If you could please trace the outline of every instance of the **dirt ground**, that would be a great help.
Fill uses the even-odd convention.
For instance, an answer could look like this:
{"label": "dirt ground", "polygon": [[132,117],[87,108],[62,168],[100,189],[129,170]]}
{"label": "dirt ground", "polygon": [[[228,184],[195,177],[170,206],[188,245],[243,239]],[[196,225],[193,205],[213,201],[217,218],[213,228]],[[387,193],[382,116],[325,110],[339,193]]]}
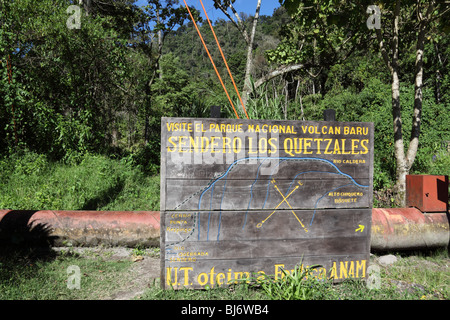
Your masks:
{"label": "dirt ground", "polygon": [[[133,249],[121,247],[74,247],[69,249],[83,257],[92,257],[93,255],[102,257],[105,260],[115,261],[122,260],[130,260],[134,262],[129,271],[127,281],[123,281],[124,284],[120,285],[115,291],[111,293],[108,299],[113,300],[131,300],[138,297],[151,285],[158,281],[160,276],[160,257],[152,257],[146,254],[142,255],[135,255]],[[53,248],[57,251],[62,250],[68,250],[68,248]]]}

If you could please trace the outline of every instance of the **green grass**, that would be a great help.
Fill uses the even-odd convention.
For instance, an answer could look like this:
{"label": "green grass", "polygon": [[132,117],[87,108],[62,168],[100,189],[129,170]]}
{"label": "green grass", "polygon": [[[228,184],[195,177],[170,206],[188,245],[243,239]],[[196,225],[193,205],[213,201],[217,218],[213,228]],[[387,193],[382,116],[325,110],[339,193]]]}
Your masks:
{"label": "green grass", "polygon": [[[127,260],[119,261],[107,261],[100,257],[81,258],[70,252],[56,253],[49,251],[44,253],[33,250],[18,250],[2,248],[0,263],[0,300],[55,300],[98,299],[107,298],[114,289],[129,278],[126,273],[132,262]],[[70,270],[69,266],[77,266],[80,271],[80,290],[67,285],[71,275],[75,277],[75,272]]]}
{"label": "green grass", "polygon": [[[142,300],[444,300],[449,300],[450,273],[449,269],[450,259],[447,251],[440,250],[431,254],[397,255],[400,259],[395,264],[385,267],[380,265],[380,287],[376,289],[369,289],[364,280],[351,280],[336,284],[309,276],[308,270],[298,270],[284,277],[282,281],[275,282],[269,277],[248,283],[244,282],[224,287],[217,287],[204,290],[178,289],[161,290],[158,280],[144,279],[143,286],[145,291],[135,298]],[[0,248],[0,300],[17,300],[21,299],[50,300],[105,299],[113,297],[118,291],[124,291],[134,279],[132,268],[143,262],[133,262],[136,255],[142,255],[145,259],[158,258],[158,249],[154,248],[150,249],[136,248],[130,252],[130,256],[112,259],[106,247],[101,253],[93,250],[90,255],[89,249],[81,256],[71,249],[56,252],[50,248],[43,252],[37,249],[18,250],[12,247]],[[77,266],[80,270],[80,289],[70,289],[67,285],[71,275],[69,266]],[[375,263],[377,257],[373,255],[371,264]]]}
{"label": "green grass", "polygon": [[266,300],[269,298],[261,291],[253,288],[245,284],[237,284],[226,287],[220,287],[202,290],[182,289],[178,290],[170,289],[165,290],[161,289],[158,282],[146,290],[144,294],[139,297],[140,300]]}
{"label": "green grass", "polygon": [[382,270],[384,279],[386,283],[390,283],[392,287],[397,288],[402,285],[399,282],[413,283],[417,285],[420,292],[420,288],[426,288],[424,295],[420,297],[426,299],[433,294],[448,300],[450,299],[450,261],[448,251],[444,250],[437,250],[430,253],[417,252],[413,255],[399,255],[401,258],[393,267]]}
{"label": "green grass", "polygon": [[92,155],[84,155],[78,163],[68,164],[48,161],[45,156],[26,152],[23,156],[15,155],[0,160],[0,178],[2,182],[0,189],[0,209],[29,210],[119,210],[138,211],[143,210],[159,210],[159,176],[148,176],[125,159],[121,160],[113,160],[104,156]]}
{"label": "green grass", "polygon": [[[258,282],[244,283],[228,287],[205,290],[194,290],[184,289],[176,291],[172,289],[162,290],[155,284],[139,298],[143,299],[212,300],[239,300],[244,299],[261,300],[450,300],[450,258],[447,250],[438,250],[425,255],[419,252],[401,257],[395,264],[388,266],[379,266],[380,286],[376,288],[369,288],[365,280],[347,280],[341,283],[334,284],[329,281],[319,280],[313,277],[309,277],[310,271],[297,268],[295,272],[288,275],[281,280],[275,282],[270,276]],[[370,264],[375,264],[376,256],[372,256]]]}
{"label": "green grass", "polygon": [[[159,176],[147,176],[128,159],[113,160],[104,156],[86,155],[69,164],[49,161],[45,156],[31,153],[0,158],[0,208],[22,210],[159,210]],[[238,284],[223,288],[214,288],[206,290],[161,290],[158,284],[151,285],[139,298],[144,299],[180,299],[203,300],[226,299],[232,300],[251,299],[275,299],[348,300],[450,299],[450,261],[447,250],[430,253],[398,254],[399,262],[387,267],[380,266],[380,288],[370,290],[364,281],[346,281],[340,284],[333,284],[327,281],[318,281],[299,271],[287,277],[281,282],[267,281]],[[0,248],[0,299],[100,299],[107,296],[122,282],[129,278],[130,261],[112,261],[97,257],[82,257],[68,253],[55,254],[50,251],[43,256],[32,249],[25,251]],[[67,268],[72,265],[78,265],[82,271],[81,290],[67,288]],[[157,257],[160,250],[137,247],[132,253],[137,256]]]}

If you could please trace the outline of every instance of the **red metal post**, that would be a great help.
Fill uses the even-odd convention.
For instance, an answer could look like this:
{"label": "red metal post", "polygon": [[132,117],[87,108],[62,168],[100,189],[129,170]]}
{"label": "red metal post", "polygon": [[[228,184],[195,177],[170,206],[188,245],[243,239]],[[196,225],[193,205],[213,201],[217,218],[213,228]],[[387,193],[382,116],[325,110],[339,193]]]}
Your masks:
{"label": "red metal post", "polygon": [[424,212],[446,212],[448,203],[448,191],[449,183],[448,176],[426,175],[407,175],[406,180],[406,203],[407,207],[415,207]]}

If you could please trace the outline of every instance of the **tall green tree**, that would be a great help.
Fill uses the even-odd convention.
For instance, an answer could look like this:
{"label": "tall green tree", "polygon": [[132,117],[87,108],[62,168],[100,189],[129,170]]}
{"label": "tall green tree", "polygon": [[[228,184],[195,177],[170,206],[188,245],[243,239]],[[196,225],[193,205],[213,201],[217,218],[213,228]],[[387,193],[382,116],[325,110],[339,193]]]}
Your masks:
{"label": "tall green tree", "polygon": [[[156,79],[162,76],[160,65],[160,60],[163,53],[163,47],[166,36],[175,28],[181,26],[189,17],[188,11],[185,7],[180,5],[178,0],[169,0],[165,1],[153,0],[148,0],[147,5],[143,7],[143,13],[141,21],[136,29],[136,33],[133,40],[133,47],[144,55],[146,60],[146,75],[143,81],[143,89],[146,95],[146,100],[144,106],[144,118],[145,122],[144,131],[144,135],[145,143],[148,143],[149,139],[155,133],[154,130],[160,131],[157,120],[155,123],[151,118],[153,105],[152,87]],[[193,12],[196,20],[199,20],[199,16],[195,8],[190,7],[191,12]]]}
{"label": "tall green tree", "polygon": [[135,145],[139,139],[147,141],[160,130],[157,124],[161,115],[152,104],[155,92],[151,87],[162,75],[159,63],[166,34],[178,26],[182,25],[187,18],[187,10],[175,0],[161,1],[149,0],[146,6],[138,8],[133,0],[106,0],[72,1],[67,0],[17,1],[0,0],[0,59],[1,63],[0,96],[0,118],[2,126],[0,132],[0,149],[13,148],[15,131],[18,136],[18,143],[21,147],[50,154],[55,158],[62,158],[72,154],[88,152],[106,152],[123,144],[120,140],[126,134],[128,147]]}
{"label": "tall green tree", "polygon": [[[128,103],[127,94],[129,83],[129,65],[127,61],[128,47],[124,29],[133,27],[138,9],[128,1],[109,2],[110,13],[99,10],[95,5],[101,3],[92,0],[92,7],[87,11],[77,5],[80,11],[78,27],[69,28],[68,22],[74,14],[69,10],[72,2],[61,0],[44,0],[39,2],[26,0],[13,2],[1,0],[2,7],[0,19],[2,26],[0,48],[1,60],[6,62],[6,57],[10,57],[13,70],[14,84],[18,90],[5,87],[0,89],[10,101],[14,101],[19,136],[21,145],[32,150],[49,153],[56,158],[61,158],[67,153],[105,150],[114,142],[118,115],[126,110]],[[129,5],[129,11],[121,11],[122,24],[118,26],[113,6]],[[5,130],[7,142],[11,129],[7,125]],[[0,80],[5,84],[5,77]],[[5,105],[11,103],[5,100]],[[104,5],[108,2],[100,2]]]}

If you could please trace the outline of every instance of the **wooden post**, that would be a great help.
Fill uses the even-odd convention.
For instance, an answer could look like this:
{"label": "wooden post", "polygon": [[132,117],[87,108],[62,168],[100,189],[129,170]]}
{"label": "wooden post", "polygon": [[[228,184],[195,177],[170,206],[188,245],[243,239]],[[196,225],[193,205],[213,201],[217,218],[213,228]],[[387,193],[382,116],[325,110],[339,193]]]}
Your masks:
{"label": "wooden post", "polygon": [[327,109],[323,111],[324,121],[336,121],[335,119],[336,111],[333,109]]}
{"label": "wooden post", "polygon": [[219,106],[211,106],[210,109],[210,117],[213,118],[221,118],[221,107]]}

